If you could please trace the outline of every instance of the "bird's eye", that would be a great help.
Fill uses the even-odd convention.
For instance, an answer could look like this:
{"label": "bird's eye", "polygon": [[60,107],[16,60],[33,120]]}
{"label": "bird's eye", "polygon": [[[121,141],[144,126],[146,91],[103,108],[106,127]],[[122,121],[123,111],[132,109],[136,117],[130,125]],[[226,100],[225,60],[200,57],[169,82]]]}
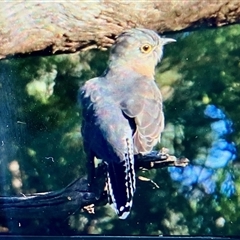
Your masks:
{"label": "bird's eye", "polygon": [[140,49],[142,53],[146,53],[145,54],[150,52],[152,50],[152,46],[149,44],[146,44],[142,45]]}

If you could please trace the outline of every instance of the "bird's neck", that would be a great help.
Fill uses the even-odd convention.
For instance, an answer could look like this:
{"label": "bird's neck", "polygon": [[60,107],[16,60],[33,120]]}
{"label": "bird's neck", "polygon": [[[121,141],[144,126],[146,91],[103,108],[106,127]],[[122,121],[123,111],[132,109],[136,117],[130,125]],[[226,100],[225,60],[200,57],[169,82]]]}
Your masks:
{"label": "bird's neck", "polygon": [[136,63],[137,64],[132,65],[132,69],[139,74],[143,76],[145,76],[150,79],[154,80],[155,71],[155,67],[153,66],[148,65],[144,64],[140,64]]}
{"label": "bird's neck", "polygon": [[136,77],[143,76],[149,79],[150,80],[154,80],[155,70],[155,66],[148,64],[136,61],[134,64],[130,64],[130,63],[127,64],[123,62],[110,62],[109,64],[108,73],[106,74],[111,75],[117,75],[129,77],[130,76]]}

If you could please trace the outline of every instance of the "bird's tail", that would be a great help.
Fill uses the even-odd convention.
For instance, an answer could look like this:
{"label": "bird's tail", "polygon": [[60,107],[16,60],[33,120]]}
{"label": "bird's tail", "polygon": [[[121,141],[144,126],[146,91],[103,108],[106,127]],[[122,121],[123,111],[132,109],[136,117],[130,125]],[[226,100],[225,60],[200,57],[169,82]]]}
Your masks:
{"label": "bird's tail", "polygon": [[120,219],[125,219],[129,215],[132,205],[133,201],[133,197],[136,187],[136,183],[134,165],[134,158],[133,154],[125,154],[124,160],[120,162],[112,162],[108,164],[108,174],[107,178],[108,186],[108,192],[109,202],[112,207],[118,215]]}

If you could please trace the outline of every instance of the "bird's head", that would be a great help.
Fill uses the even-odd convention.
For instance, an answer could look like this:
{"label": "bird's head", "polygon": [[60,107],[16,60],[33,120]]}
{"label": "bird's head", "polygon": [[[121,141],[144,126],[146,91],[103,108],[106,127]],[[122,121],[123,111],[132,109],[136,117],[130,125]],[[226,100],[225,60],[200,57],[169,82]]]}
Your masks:
{"label": "bird's head", "polygon": [[134,28],[136,29],[131,29],[127,30],[121,34],[117,37],[116,41],[111,50],[110,57],[110,66],[126,66],[131,69],[140,74],[154,79],[155,68],[158,62],[161,60],[163,52],[163,46],[168,43],[176,41],[170,38],[162,38],[154,31],[147,29]]}

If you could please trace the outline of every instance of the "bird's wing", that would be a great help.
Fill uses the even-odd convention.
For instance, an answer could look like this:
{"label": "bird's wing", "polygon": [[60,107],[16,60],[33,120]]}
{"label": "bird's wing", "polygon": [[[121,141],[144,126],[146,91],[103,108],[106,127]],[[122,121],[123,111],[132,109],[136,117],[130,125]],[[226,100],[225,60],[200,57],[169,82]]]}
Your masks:
{"label": "bird's wing", "polygon": [[82,133],[84,140],[84,145],[86,153],[90,152],[107,163],[108,169],[107,179],[108,187],[108,194],[110,203],[119,216],[119,217],[123,219],[127,217],[132,206],[133,197],[136,187],[135,179],[133,146],[132,131],[128,121],[123,115],[121,110],[114,100],[107,84],[105,84],[97,78],[88,81],[81,90],[80,98],[83,108],[83,120]]}
{"label": "bird's wing", "polygon": [[121,107],[123,112],[129,117],[134,119],[136,126],[136,130],[134,134],[134,153],[145,153],[151,151],[154,145],[159,141],[161,133],[164,127],[164,117],[162,109],[162,97],[160,91],[154,81],[139,81],[138,85],[135,92],[125,100],[121,102]]}

